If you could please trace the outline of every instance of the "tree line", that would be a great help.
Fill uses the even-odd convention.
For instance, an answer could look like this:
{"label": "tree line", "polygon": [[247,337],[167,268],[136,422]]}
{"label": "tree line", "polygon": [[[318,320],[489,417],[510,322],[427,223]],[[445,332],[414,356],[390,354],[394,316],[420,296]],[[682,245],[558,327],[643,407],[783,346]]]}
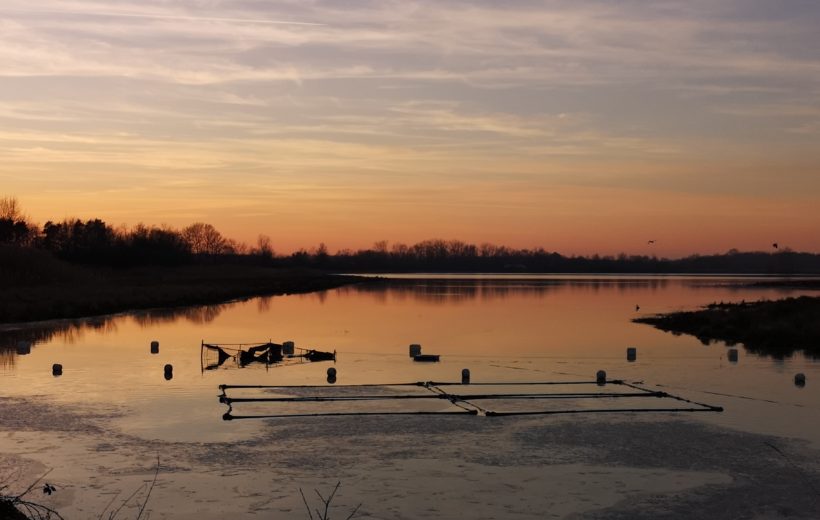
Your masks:
{"label": "tree line", "polygon": [[332,255],[323,243],[312,249],[302,249],[287,255],[275,255],[270,237],[260,235],[255,248],[227,238],[210,224],[198,222],[180,229],[140,224],[131,228],[114,228],[100,219],[49,221],[41,227],[31,223],[22,213],[15,198],[0,198],[0,245],[42,249],[65,261],[84,264],[118,267],[159,264],[172,265],[206,261],[230,264],[252,264],[294,268],[308,267],[340,272],[388,272],[601,273],[727,273],[750,274],[820,274],[820,255],[782,250],[776,253],[731,251],[716,255],[694,255],[679,259],[668,259],[645,255],[587,256],[566,256],[540,248],[518,249],[486,243],[477,245],[457,240],[429,239],[411,245],[378,241],[370,248],[356,250],[344,249]]}
{"label": "tree line", "polygon": [[16,199],[11,197],[2,197],[0,201],[0,245],[44,250],[63,260],[74,263],[121,267],[156,264],[162,265],[185,264],[197,257],[242,254],[251,251],[246,246],[223,236],[210,224],[198,222],[179,230],[166,226],[153,226],[139,224],[131,228],[121,227],[115,228],[100,219],[81,220],[77,218],[46,222],[42,227],[33,224],[24,216]]}
{"label": "tree line", "polygon": [[741,252],[733,249],[724,254],[708,255],[694,255],[679,259],[659,258],[655,256],[622,254],[610,256],[566,256],[540,248],[528,249],[516,249],[487,243],[478,245],[455,240],[432,239],[409,245],[399,243],[389,247],[386,241],[377,242],[369,249],[356,251],[344,250],[335,255],[322,257],[304,252],[305,258],[337,271],[348,272],[430,272],[471,273],[613,273],[636,274],[644,273],[663,274],[687,273],[786,274],[820,274],[820,254],[800,253],[786,249],[774,254],[763,252]]}

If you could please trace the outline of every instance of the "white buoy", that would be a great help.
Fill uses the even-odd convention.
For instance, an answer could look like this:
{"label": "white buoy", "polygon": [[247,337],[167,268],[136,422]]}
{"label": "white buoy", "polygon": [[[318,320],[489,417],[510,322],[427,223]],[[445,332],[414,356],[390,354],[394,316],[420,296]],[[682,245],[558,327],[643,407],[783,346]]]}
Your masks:
{"label": "white buoy", "polygon": [[62,375],[63,370],[63,366],[61,364],[55,363],[52,367],[52,372],[53,376],[58,376]]}
{"label": "white buoy", "polygon": [[16,351],[17,355],[27,355],[31,353],[31,343],[27,341],[22,340],[17,342]]}
{"label": "white buoy", "polygon": [[603,370],[599,370],[596,374],[596,380],[597,384],[602,386],[606,384],[606,372]]}
{"label": "white buoy", "polygon": [[627,360],[631,362],[635,361],[637,357],[637,349],[634,347],[631,347],[627,348]]}
{"label": "white buoy", "polygon": [[151,341],[150,346],[150,350],[151,354],[158,354],[159,352],[159,342],[157,341]]}
{"label": "white buoy", "polygon": [[421,345],[419,344],[411,344],[409,347],[409,357],[413,357],[421,355]]}
{"label": "white buoy", "polygon": [[804,387],[806,383],[806,377],[804,373],[799,373],[795,375],[794,380],[794,384],[799,387]]}
{"label": "white buoy", "polygon": [[291,356],[294,354],[295,350],[295,343],[292,341],[285,341],[282,345],[282,351],[283,355]]}
{"label": "white buoy", "polygon": [[737,363],[738,361],[738,350],[733,348],[728,350],[728,360],[733,363]]}
{"label": "white buoy", "polygon": [[465,368],[466,369],[462,369],[461,374],[461,380],[462,384],[469,384],[470,382],[470,370]]}

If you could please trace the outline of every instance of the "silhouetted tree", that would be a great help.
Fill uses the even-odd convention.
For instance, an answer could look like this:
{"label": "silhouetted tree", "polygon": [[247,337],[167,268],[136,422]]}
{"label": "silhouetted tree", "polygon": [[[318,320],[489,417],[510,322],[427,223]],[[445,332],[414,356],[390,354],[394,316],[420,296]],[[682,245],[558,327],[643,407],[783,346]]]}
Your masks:
{"label": "silhouetted tree", "polygon": [[59,257],[75,262],[106,264],[110,262],[116,239],[115,231],[99,219],[89,220],[85,222],[77,219],[56,223],[49,221],[43,226],[42,244],[44,248],[49,250]]}
{"label": "silhouetted tree", "polygon": [[36,231],[31,228],[28,223],[22,220],[14,220],[6,218],[0,218],[0,244],[7,244],[19,246],[25,246],[30,245],[33,240]]}
{"label": "silhouetted tree", "polygon": [[22,213],[19,203],[15,197],[0,197],[0,244],[6,244],[18,246],[28,246],[32,245],[37,235],[37,229],[29,223],[27,218]]}
{"label": "silhouetted tree", "polygon": [[735,250],[726,255],[695,256],[679,259],[660,259],[654,256],[639,256],[623,254],[566,257],[539,247],[534,249],[516,249],[484,243],[479,246],[454,240],[430,239],[413,245],[395,244],[387,254],[387,241],[375,242],[372,248],[356,251],[342,250],[319,261],[320,248],[309,252],[301,250],[287,258],[287,265],[317,266],[328,269],[350,272],[534,272],[598,273],[602,272],[625,273],[738,273],[742,274],[769,273],[773,274],[808,273],[820,273],[820,255],[782,250],[778,253],[758,252],[742,253]]}
{"label": "silhouetted tree", "polygon": [[182,231],[182,237],[188,245],[192,253],[198,255],[217,255],[231,253],[233,249],[228,241],[210,224],[198,222],[186,227]]}
{"label": "silhouetted tree", "polygon": [[135,264],[153,264],[170,265],[184,263],[190,259],[191,250],[189,245],[180,233],[170,228],[164,228],[148,227],[139,223],[126,239],[128,244],[127,250]]}
{"label": "silhouetted tree", "polygon": [[274,255],[274,251],[272,245],[270,237],[264,234],[260,234],[257,239],[257,247],[254,251],[254,253],[265,259],[272,259]]}
{"label": "silhouetted tree", "polygon": [[5,196],[0,198],[0,219],[6,219],[14,221],[23,219],[18,200],[14,197]]}

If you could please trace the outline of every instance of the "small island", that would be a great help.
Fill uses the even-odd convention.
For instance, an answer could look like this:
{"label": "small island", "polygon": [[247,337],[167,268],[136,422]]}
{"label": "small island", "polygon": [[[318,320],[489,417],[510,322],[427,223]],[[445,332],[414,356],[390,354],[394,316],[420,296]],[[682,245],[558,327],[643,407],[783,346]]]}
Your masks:
{"label": "small island", "polygon": [[792,356],[797,351],[802,351],[808,356],[815,358],[820,357],[820,297],[802,296],[773,301],[766,300],[753,302],[727,303],[713,303],[700,310],[677,312],[637,318],[633,322],[652,325],[659,329],[676,334],[689,334],[697,337],[705,344],[715,341],[722,341],[730,345],[741,343],[751,352],[776,357]]}

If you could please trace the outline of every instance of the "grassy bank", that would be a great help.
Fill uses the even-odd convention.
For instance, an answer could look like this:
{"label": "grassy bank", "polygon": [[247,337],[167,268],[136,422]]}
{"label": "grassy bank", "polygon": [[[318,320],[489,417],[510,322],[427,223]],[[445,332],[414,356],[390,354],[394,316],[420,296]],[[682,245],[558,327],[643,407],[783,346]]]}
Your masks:
{"label": "grassy bank", "polygon": [[659,329],[677,334],[689,334],[697,337],[705,343],[712,341],[723,341],[729,344],[741,343],[750,351],[778,357],[788,356],[799,350],[813,357],[820,357],[820,297],[801,297],[778,300],[736,303],[714,303],[700,310],[680,312],[637,318],[632,321],[652,325]]}
{"label": "grassy bank", "polygon": [[58,261],[37,251],[25,251],[13,254],[0,251],[0,283],[4,289],[0,302],[0,323],[8,323],[102,315],[130,310],[218,303],[232,299],[252,296],[309,292],[341,286],[358,281],[355,277],[337,276],[317,271],[293,269],[280,269],[248,265],[190,265],[174,267],[150,267],[122,270],[83,267]]}

